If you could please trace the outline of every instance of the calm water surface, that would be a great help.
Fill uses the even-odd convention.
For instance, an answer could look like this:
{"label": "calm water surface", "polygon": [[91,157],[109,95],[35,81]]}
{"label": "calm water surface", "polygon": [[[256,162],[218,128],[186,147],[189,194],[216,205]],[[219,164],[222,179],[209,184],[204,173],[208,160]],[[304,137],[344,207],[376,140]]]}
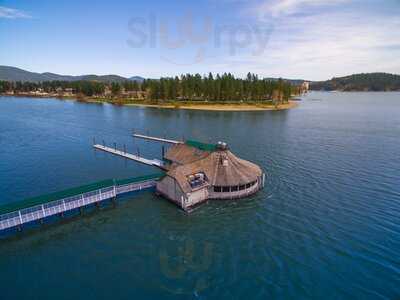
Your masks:
{"label": "calm water surface", "polygon": [[149,157],[160,157],[160,145],[134,140],[129,136],[133,128],[142,132],[174,138],[186,137],[206,141],[226,140],[235,154],[260,164],[268,174],[266,188],[251,198],[228,202],[210,202],[188,216],[171,204],[149,192],[134,195],[114,209],[105,209],[61,223],[25,233],[15,238],[0,241],[0,299],[32,299],[35,295],[41,299],[69,299],[78,297],[84,299],[244,299],[307,299],[312,298],[335,299],[400,299],[400,93],[311,93],[293,110],[277,112],[210,112],[124,107],[47,99],[0,97],[0,204],[103,179],[128,177],[155,173],[155,169],[91,150],[93,136],[108,143],[126,144],[129,151],[136,152],[138,148]]}

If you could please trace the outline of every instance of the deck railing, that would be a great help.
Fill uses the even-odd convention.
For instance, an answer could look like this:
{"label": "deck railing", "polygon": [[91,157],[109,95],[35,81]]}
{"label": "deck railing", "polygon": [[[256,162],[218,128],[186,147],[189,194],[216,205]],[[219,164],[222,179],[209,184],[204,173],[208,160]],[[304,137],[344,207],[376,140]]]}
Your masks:
{"label": "deck railing", "polygon": [[[154,187],[157,181],[163,174],[156,174],[152,175],[121,180],[116,180],[104,181],[85,186],[67,190],[60,192],[51,194],[29,199],[10,205],[6,205],[0,208],[3,214],[0,214],[0,231],[34,221],[40,220],[50,216],[60,214],[65,212],[109,199],[115,198],[119,195],[134,191],[146,189]],[[104,187],[105,182],[113,183]],[[60,195],[68,195],[66,198]],[[73,194],[74,190],[77,193]]]}

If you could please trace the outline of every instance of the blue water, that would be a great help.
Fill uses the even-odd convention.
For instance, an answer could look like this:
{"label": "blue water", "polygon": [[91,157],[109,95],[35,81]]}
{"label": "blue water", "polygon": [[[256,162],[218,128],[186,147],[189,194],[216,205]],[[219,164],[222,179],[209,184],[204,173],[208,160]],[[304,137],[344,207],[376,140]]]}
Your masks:
{"label": "blue water", "polygon": [[125,144],[129,151],[143,154],[149,157],[160,157],[160,146],[151,142],[135,141],[130,136],[132,130],[174,138],[186,137],[206,141],[226,141],[234,153],[259,164],[268,174],[267,187],[251,198],[230,202],[210,202],[188,216],[173,205],[149,192],[134,195],[114,209],[109,208],[21,234],[13,238],[0,241],[0,299],[161,299],[311,299],[399,299],[400,292],[400,93],[313,93],[305,97],[298,108],[280,112],[210,112],[127,107],[58,100],[0,97],[0,203],[6,203],[37,195],[108,178],[123,178],[154,173],[155,169],[95,151],[90,147],[94,136],[98,142]]}

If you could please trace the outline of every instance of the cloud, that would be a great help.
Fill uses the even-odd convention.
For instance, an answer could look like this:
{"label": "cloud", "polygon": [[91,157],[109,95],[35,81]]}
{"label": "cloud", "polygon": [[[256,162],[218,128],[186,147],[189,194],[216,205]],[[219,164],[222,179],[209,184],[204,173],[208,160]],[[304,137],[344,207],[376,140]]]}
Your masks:
{"label": "cloud", "polygon": [[265,13],[270,15],[274,17],[281,17],[279,16],[294,14],[300,11],[304,11],[311,8],[315,8],[340,4],[347,2],[350,2],[350,0],[270,0],[265,2],[257,7],[258,12]]}
{"label": "cloud", "polygon": [[0,7],[0,18],[12,19],[23,18],[31,18],[31,16],[25,12],[17,9],[1,6]]}
{"label": "cloud", "polygon": [[[398,16],[400,6],[394,5],[391,10],[378,4],[365,7],[354,1],[344,9],[342,5],[320,9],[320,6],[338,4],[346,0],[314,0],[282,0],[280,1],[268,1],[269,6],[265,6],[265,1],[258,10],[253,10],[258,24],[271,23],[274,29],[264,51],[259,55],[243,54],[226,57],[223,62],[231,63],[236,72],[243,73],[248,69],[263,76],[279,76],[297,78],[295,77],[317,80],[355,73],[380,71],[385,72],[400,73],[400,36],[394,33],[400,32],[400,20]],[[266,17],[262,14],[268,14],[271,18]]]}

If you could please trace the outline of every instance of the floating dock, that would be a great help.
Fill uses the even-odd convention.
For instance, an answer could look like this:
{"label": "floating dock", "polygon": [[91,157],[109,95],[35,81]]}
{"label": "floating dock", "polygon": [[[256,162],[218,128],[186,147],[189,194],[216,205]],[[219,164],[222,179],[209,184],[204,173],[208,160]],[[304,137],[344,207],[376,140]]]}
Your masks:
{"label": "floating dock", "polygon": [[184,142],[182,141],[175,140],[162,138],[145,135],[139,134],[133,134],[133,137],[149,140],[166,143],[175,144],[184,144]]}
{"label": "floating dock", "polygon": [[137,155],[131,154],[124,151],[98,144],[96,144],[92,146],[95,147],[93,148],[100,150],[119,156],[144,164],[161,168],[162,170],[164,167],[164,162],[158,159],[148,159],[141,157]]}
{"label": "floating dock", "polygon": [[87,185],[66,190],[33,198],[18,202],[0,206],[0,231],[6,230],[14,227],[21,228],[22,225],[30,222],[43,220],[45,218],[59,214],[76,209],[80,209],[91,204],[96,204],[109,199],[115,199],[120,195],[135,191],[147,189],[155,187],[157,182],[164,174],[160,173],[147,176],[138,177],[120,180],[114,180],[112,179],[98,182]]}

